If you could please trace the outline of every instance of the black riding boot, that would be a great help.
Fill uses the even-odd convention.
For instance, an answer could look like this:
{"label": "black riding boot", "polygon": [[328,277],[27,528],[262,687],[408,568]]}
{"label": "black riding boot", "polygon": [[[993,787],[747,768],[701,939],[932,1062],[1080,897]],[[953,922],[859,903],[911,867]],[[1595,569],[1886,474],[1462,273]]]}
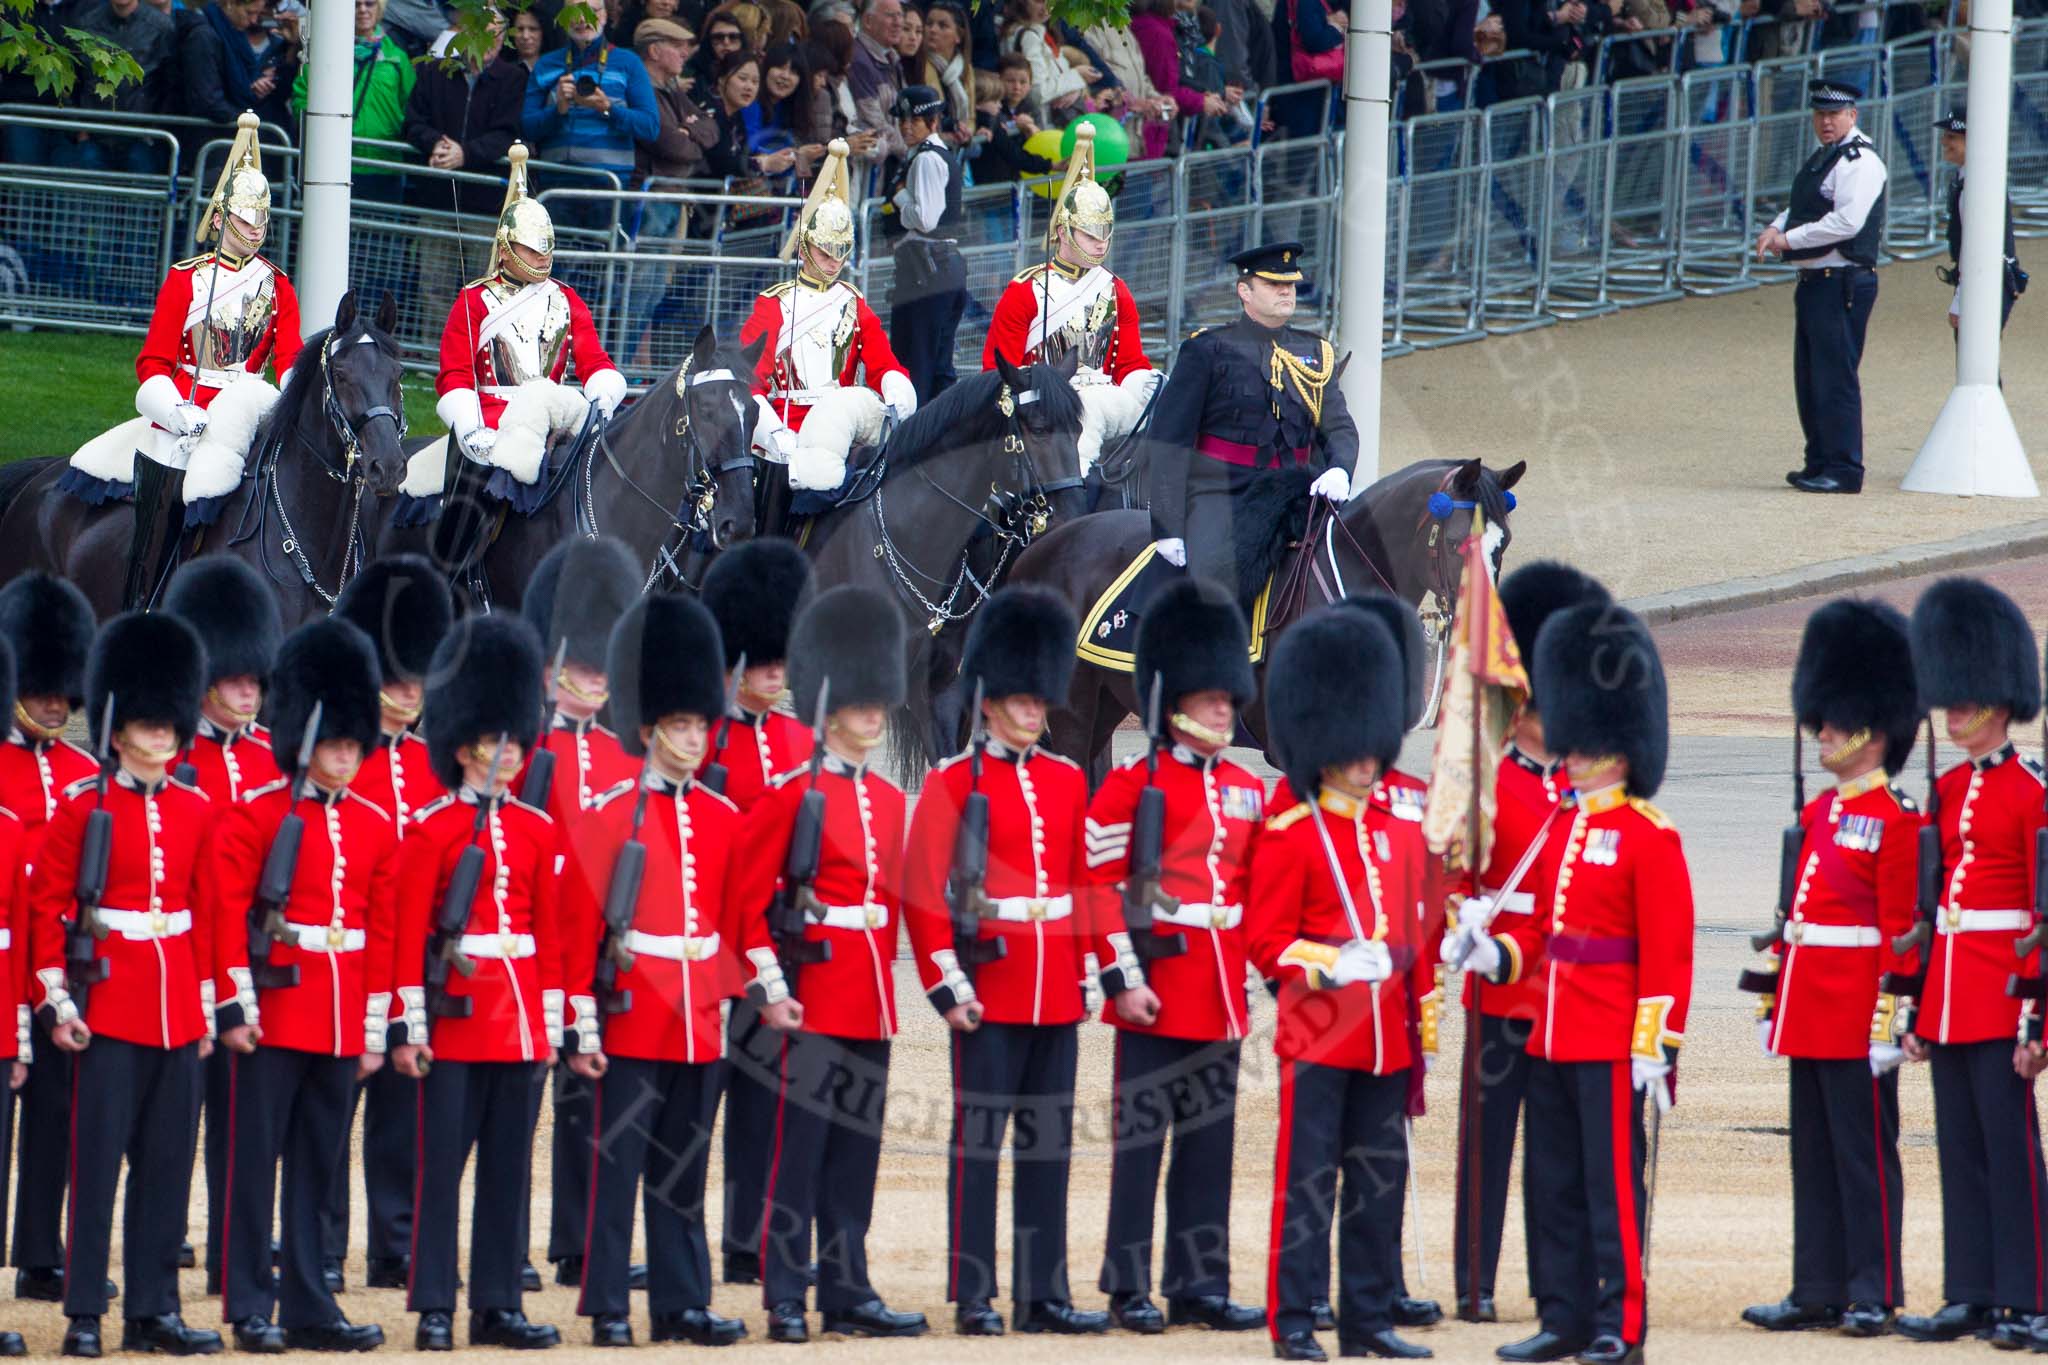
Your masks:
{"label": "black riding boot", "polygon": [[792,525],[791,510],[794,495],[790,485],[787,465],[768,461],[759,461],[756,484],[757,534],[761,536],[790,536],[796,528]]}
{"label": "black riding boot", "polygon": [[125,611],[150,606],[173,565],[179,551],[183,525],[182,487],[185,472],[162,464],[137,451],[134,468],[134,520],[123,606]]}

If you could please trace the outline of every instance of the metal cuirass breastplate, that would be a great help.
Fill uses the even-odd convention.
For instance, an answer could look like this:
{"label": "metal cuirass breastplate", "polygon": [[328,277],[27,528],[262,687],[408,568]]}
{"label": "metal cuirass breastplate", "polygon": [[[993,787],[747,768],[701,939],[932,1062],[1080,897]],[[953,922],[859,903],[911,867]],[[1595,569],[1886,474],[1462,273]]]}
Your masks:
{"label": "metal cuirass breastplate", "polygon": [[[552,376],[569,339],[570,311],[561,287],[550,280],[543,285],[544,300],[523,303],[517,316],[498,328],[487,344],[497,385],[513,386]],[[484,285],[485,298],[492,314],[509,303],[525,286],[496,278]]]}
{"label": "metal cuirass breastplate", "polygon": [[[237,270],[223,266],[217,281],[210,278],[213,268],[211,264],[193,271],[193,284],[198,305],[206,308],[208,291],[215,295],[209,312],[189,329],[188,342],[199,367],[220,370],[243,368],[268,334],[275,311],[275,277],[269,266],[252,258]],[[258,282],[243,288],[230,288],[250,272],[257,272]]]}
{"label": "metal cuirass breastplate", "polygon": [[838,387],[847,367],[858,323],[858,303],[851,291],[836,286],[823,292],[800,287],[791,290],[785,300],[791,319],[790,367],[797,388],[806,390]]}
{"label": "metal cuirass breastplate", "polygon": [[[1109,362],[1116,312],[1116,293],[1113,281],[1088,305],[1069,314],[1061,324],[1050,332],[1036,360],[1041,363],[1053,363],[1064,359],[1070,351],[1078,351],[1081,369],[1106,370]],[[1055,274],[1052,280],[1052,301],[1057,304],[1063,283],[1068,288],[1079,288],[1078,283],[1068,283]],[[1034,291],[1043,291],[1046,286],[1042,281],[1034,283]],[[1045,300],[1040,297],[1041,312],[1045,309]]]}

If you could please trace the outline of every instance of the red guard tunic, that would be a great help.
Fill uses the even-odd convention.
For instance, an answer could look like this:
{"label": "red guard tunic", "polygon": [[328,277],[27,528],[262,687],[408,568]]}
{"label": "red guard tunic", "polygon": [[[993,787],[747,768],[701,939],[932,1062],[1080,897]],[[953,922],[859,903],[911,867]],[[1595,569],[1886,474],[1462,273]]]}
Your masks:
{"label": "red guard tunic", "polygon": [[[876,1040],[891,1038],[897,1030],[892,967],[899,939],[906,805],[904,794],[888,780],[827,753],[817,782],[826,799],[822,851],[813,893],[827,907],[824,921],[806,924],[806,941],[832,943],[830,960],[803,965],[794,995],[804,1006],[804,1032],[844,1038]],[[746,910],[744,947],[750,955],[772,947],[764,911],[776,890],[800,804],[810,785],[808,767],[782,774],[747,817],[742,843],[749,853],[735,873],[735,892]]]}
{"label": "red guard tunic", "polygon": [[253,722],[229,732],[202,717],[194,741],[176,762],[192,764],[196,774],[195,784],[214,802],[218,812],[226,813],[249,791],[275,783],[282,776],[273,752],[269,730]]}
{"label": "red guard tunic", "polygon": [[604,908],[615,860],[632,833],[636,781],[629,780],[602,794],[569,833],[568,860],[562,882],[563,971],[570,1002],[569,1024],[581,1027],[594,1017],[602,1021],[603,1050],[613,1056],[708,1065],[722,1057],[721,1003],[738,992],[744,915],[733,888],[742,817],[731,801],[693,781],[679,786],[652,774],[639,838],[648,851],[628,947],[635,965],[618,976],[617,987],[632,996],[629,1010],[601,1016],[593,988],[605,931]]}
{"label": "red guard tunic", "polygon": [[20,819],[11,811],[0,807],[0,1026],[12,1024],[13,1051],[0,1044],[0,1064],[11,1057],[26,1063],[31,1059],[30,1021],[24,965],[30,960],[27,866],[24,859],[26,834]]}
{"label": "red guard tunic", "polygon": [[[0,747],[0,805],[16,813],[25,830],[34,836],[56,812],[64,791],[74,783],[97,774],[99,766],[91,754],[67,740],[31,741],[17,728]],[[32,836],[25,852],[33,860],[35,840]]]}
{"label": "red guard tunic", "polygon": [[1915,1017],[1914,1032],[1938,1043],[1968,1043],[2015,1037],[2021,1003],[2004,992],[2009,975],[2037,976],[2037,958],[2019,959],[2012,944],[2032,926],[2035,901],[2034,837],[2044,822],[2042,769],[2009,746],[1950,769],[1936,783],[1945,880],[1924,995]]}
{"label": "red guard tunic", "polygon": [[733,800],[743,814],[749,812],[777,775],[807,764],[813,749],[812,731],[791,717],[775,711],[755,713],[738,708],[724,727],[723,738],[711,760],[726,769],[725,794]]}
{"label": "red guard tunic", "polygon": [[[263,1045],[340,1057],[361,1056],[373,1012],[377,1042],[368,1050],[381,1051],[390,996],[397,914],[398,838],[387,813],[348,789],[325,797],[293,800],[287,779],[248,792],[222,819],[211,844],[214,904],[215,990],[221,1026],[260,1021]],[[248,913],[271,845],[287,813],[295,811],[305,823],[295,873],[284,914],[296,943],[270,945],[270,964],[299,969],[298,985],[256,991],[259,1019],[244,1018],[248,1001]]]}
{"label": "red guard tunic", "polygon": [[[472,977],[450,971],[448,994],[475,1000],[471,1016],[431,1019],[431,1042],[436,1057],[459,1062],[529,1062],[546,1060],[551,1044],[546,993],[561,991],[561,963],[556,921],[556,832],[551,817],[508,796],[492,802],[484,831],[474,837],[485,853],[484,865],[461,948],[477,965]],[[448,878],[464,848],[472,842],[477,797],[468,790],[443,797],[419,811],[400,853],[399,927],[393,978],[408,1008],[408,1036],[414,1038],[426,947]]]}
{"label": "red guard tunic", "polygon": [[1091,800],[1085,825],[1090,920],[1104,934],[1094,947],[1100,964],[1114,964],[1119,951],[1106,935],[1123,930],[1121,884],[1129,874],[1132,818],[1149,779],[1164,790],[1166,828],[1161,859],[1160,891],[1180,903],[1171,915],[1155,912],[1155,934],[1183,934],[1187,952],[1145,964],[1146,983],[1162,1001],[1158,1020],[1149,1026],[1130,1023],[1106,1003],[1102,1020],[1122,1029],[1184,1039],[1241,1039],[1247,1033],[1245,911],[1253,851],[1263,818],[1264,784],[1246,770],[1218,756],[1205,759],[1179,744],[1160,756],[1152,778],[1142,756],[1114,770]]}
{"label": "red guard tunic", "polygon": [[173,265],[160,289],[136,367],[138,381],[145,384],[158,375],[171,380],[180,396],[205,409],[225,386],[245,375],[262,376],[267,362],[281,381],[303,348],[298,303],[286,274],[259,254],[234,265],[223,260],[215,274],[216,253],[210,252]]}
{"label": "red guard tunic", "polygon": [[1035,265],[1013,278],[999,298],[984,347],[983,370],[993,369],[998,356],[1014,365],[1061,360],[1069,351],[1078,351],[1081,371],[1093,371],[1119,384],[1132,372],[1154,368],[1143,350],[1140,320],[1135,299],[1125,282],[1101,266],[1079,270],[1058,262]]}
{"label": "red guard tunic", "polygon": [[[1496,814],[1491,854],[1480,883],[1483,894],[1497,897],[1532,843],[1540,837],[1545,842],[1514,890],[1496,906],[1494,926],[1501,933],[1547,908],[1538,901],[1537,887],[1552,884],[1544,870],[1553,875],[1562,858],[1571,813],[1562,807],[1571,787],[1560,766],[1542,764],[1511,745],[1499,764],[1496,789]],[[1542,978],[1533,974],[1506,986],[1488,984],[1480,995],[1480,1011],[1487,1016],[1534,1020],[1542,1010]],[[1464,987],[1464,1003],[1469,1006],[1474,988],[1469,975]],[[1460,889],[1470,885],[1467,875]]]}
{"label": "red guard tunic", "polygon": [[742,348],[766,339],[756,366],[756,377],[776,411],[792,431],[800,430],[809,410],[822,392],[861,384],[882,393],[882,377],[891,372],[910,377],[895,355],[878,317],[856,288],[842,279],[822,285],[805,273],[762,290],[739,334]]}
{"label": "red guard tunic", "polygon": [[[1064,1026],[1082,1018],[1084,958],[1097,927],[1082,921],[1090,907],[1076,904],[1075,892],[1086,886],[1084,822],[1088,799],[1085,774],[1069,760],[1034,745],[1021,754],[989,740],[977,789],[989,795],[989,864],[984,893],[996,904],[998,914],[980,920],[980,938],[1007,940],[1006,956],[979,965],[973,984],[988,1022]],[[945,760],[927,779],[912,822],[905,864],[904,907],[920,977],[928,995],[945,987],[939,953],[953,949],[953,928],[944,894],[962,805],[974,783],[969,754]]]}
{"label": "red guard tunic", "polygon": [[[578,722],[557,713],[554,728],[541,743],[557,757],[549,794],[549,812],[565,839],[577,816],[593,807],[598,799],[624,783],[631,784],[640,773],[640,763],[626,755],[614,733],[593,720]],[[512,784],[516,792],[524,782],[524,768],[519,779]]]}
{"label": "red guard tunic", "polygon": [[1784,935],[1773,950],[1780,961],[1770,1047],[1779,1056],[1847,1060],[1867,1057],[1882,974],[1914,974],[1918,953],[1901,960],[1890,945],[1913,926],[1917,893],[1917,809],[1878,769],[1809,801],[1800,818],[1806,832],[1800,856],[1798,881]]}
{"label": "red guard tunic", "polygon": [[[198,1040],[207,1031],[200,984],[212,959],[211,924],[198,893],[201,847],[215,817],[209,800],[197,789],[170,778],[148,790],[123,770],[109,784],[105,802],[113,821],[107,883],[99,918],[109,931],[95,946],[95,957],[110,964],[107,977],[92,988],[82,1019],[93,1033],[146,1047],[173,1049]],[[74,914],[76,874],[87,819],[98,803],[93,779],[73,783],[45,831],[31,888],[31,964],[38,981],[35,1004],[49,1004],[51,987],[65,988],[65,926]]]}
{"label": "red guard tunic", "polygon": [[575,376],[585,384],[599,371],[617,369],[603,346],[588,309],[575,290],[552,279],[524,285],[495,275],[469,284],[457,298],[442,334],[436,394],[472,389],[477,395],[484,426],[495,431],[507,401],[520,384],[540,378],[561,382],[573,359]]}
{"label": "red guard tunic", "polygon": [[424,741],[409,729],[393,735],[385,734],[367,754],[348,788],[384,813],[392,823],[395,834],[401,841],[407,836],[414,812],[448,794],[432,770]]}

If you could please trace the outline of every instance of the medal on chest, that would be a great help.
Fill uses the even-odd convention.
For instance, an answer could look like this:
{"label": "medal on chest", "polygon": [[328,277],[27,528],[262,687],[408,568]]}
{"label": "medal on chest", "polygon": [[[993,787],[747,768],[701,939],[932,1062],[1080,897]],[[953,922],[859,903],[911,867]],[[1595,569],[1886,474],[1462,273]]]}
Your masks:
{"label": "medal on chest", "polygon": [[1865,815],[1847,815],[1841,817],[1837,826],[1834,840],[1837,846],[1850,851],[1873,853],[1879,851],[1885,824],[1876,817]]}
{"label": "medal on chest", "polygon": [[1613,828],[1600,828],[1589,831],[1580,861],[1591,865],[1612,866],[1617,863],[1621,831]]}

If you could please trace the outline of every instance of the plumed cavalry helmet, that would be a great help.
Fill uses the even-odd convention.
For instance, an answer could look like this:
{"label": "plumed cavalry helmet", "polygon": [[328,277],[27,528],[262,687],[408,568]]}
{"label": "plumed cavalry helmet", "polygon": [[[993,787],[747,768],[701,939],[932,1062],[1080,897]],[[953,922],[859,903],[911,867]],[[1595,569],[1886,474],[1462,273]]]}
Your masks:
{"label": "plumed cavalry helmet", "polygon": [[[523,143],[515,142],[508,151],[510,166],[506,195],[495,233],[492,268],[494,273],[504,273],[523,282],[530,283],[545,279],[550,275],[555,242],[552,221],[548,211],[536,200],[529,197],[526,164],[529,154]],[[518,259],[511,249],[516,244],[541,255],[542,261],[537,267]]]}
{"label": "plumed cavalry helmet", "polygon": [[802,253],[813,246],[841,263],[850,259],[856,238],[847,161],[851,149],[842,137],[829,141],[826,160],[798,217],[797,224],[779,255],[786,259],[795,256],[800,263],[808,258]]}
{"label": "plumed cavalry helmet", "polygon": [[261,168],[258,147],[259,118],[247,109],[238,118],[236,135],[207,211],[199,226],[198,237],[203,243],[222,231],[221,214],[230,214],[254,226],[265,226],[271,209],[270,185]]}
{"label": "plumed cavalry helmet", "polygon": [[1056,243],[1062,230],[1076,229],[1106,241],[1111,237],[1115,223],[1114,204],[1109,194],[1094,178],[1095,164],[1093,146],[1095,131],[1092,125],[1081,123],[1075,129],[1075,146],[1049,223],[1048,248]]}

